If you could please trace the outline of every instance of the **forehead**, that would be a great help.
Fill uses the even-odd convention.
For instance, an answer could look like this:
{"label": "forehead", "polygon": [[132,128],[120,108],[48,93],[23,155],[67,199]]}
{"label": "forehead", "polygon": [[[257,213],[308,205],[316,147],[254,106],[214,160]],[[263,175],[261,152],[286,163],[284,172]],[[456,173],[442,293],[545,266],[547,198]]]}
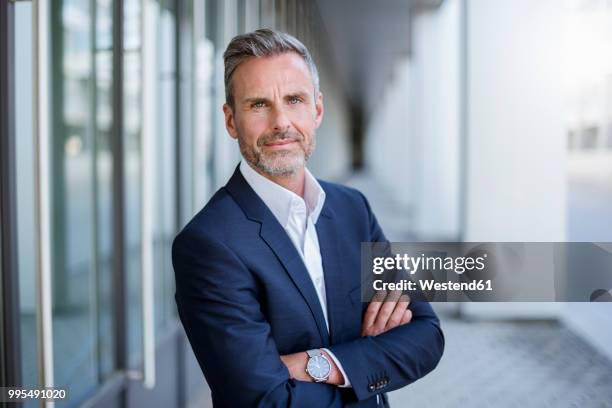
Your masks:
{"label": "forehead", "polygon": [[250,58],[239,65],[234,72],[232,79],[233,91],[236,96],[254,92],[264,92],[279,88],[283,89],[298,88],[304,91],[309,90],[313,87],[313,83],[310,71],[306,63],[301,56],[296,53],[290,52],[275,56],[256,58]]}

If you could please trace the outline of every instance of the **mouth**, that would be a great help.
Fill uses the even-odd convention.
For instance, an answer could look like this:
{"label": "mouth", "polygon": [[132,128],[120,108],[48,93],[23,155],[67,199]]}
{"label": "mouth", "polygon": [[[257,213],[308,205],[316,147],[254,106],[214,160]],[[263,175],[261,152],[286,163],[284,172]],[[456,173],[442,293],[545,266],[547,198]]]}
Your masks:
{"label": "mouth", "polygon": [[265,147],[273,149],[280,149],[297,143],[297,141],[292,139],[284,139],[282,140],[278,140],[273,142],[267,143],[264,144]]}

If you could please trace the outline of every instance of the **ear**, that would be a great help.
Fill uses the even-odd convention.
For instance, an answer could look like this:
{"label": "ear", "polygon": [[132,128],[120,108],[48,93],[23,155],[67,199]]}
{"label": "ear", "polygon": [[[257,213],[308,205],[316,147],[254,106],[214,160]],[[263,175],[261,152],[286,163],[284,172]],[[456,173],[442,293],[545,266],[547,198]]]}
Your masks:
{"label": "ear", "polygon": [[315,121],[315,128],[319,127],[322,121],[324,112],[323,100],[323,96],[321,92],[318,92],[318,94],[315,101],[315,108],[316,112]]}
{"label": "ear", "polygon": [[232,138],[237,139],[238,135],[236,128],[234,116],[232,109],[228,104],[224,104],[223,106],[223,110],[225,118],[225,125],[228,132]]}

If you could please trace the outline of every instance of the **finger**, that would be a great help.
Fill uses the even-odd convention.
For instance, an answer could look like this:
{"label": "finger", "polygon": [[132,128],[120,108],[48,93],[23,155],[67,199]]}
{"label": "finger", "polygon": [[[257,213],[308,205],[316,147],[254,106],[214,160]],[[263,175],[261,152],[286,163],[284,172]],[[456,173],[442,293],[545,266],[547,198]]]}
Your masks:
{"label": "finger", "polygon": [[400,290],[393,290],[389,292],[385,299],[386,302],[397,302],[399,301],[401,296],[402,296],[402,291]]}
{"label": "finger", "polygon": [[395,306],[395,307],[386,324],[384,330],[387,331],[391,329],[400,325],[405,312],[407,309],[409,303],[408,296],[402,295],[399,299]]}
{"label": "finger", "polygon": [[370,334],[364,334],[366,330],[367,330],[373,327],[375,320],[382,305],[382,302],[371,302],[368,307],[365,313],[364,320],[362,324],[362,335],[372,335]]}
{"label": "finger", "polygon": [[406,324],[410,322],[412,318],[412,313],[410,309],[406,309],[400,323],[402,325]]}
{"label": "finger", "polygon": [[395,294],[391,293],[383,303],[379,310],[374,323],[374,330],[377,335],[384,332],[386,326],[388,321],[396,306],[397,302]]}
{"label": "finger", "polygon": [[374,296],[372,300],[369,304],[367,308],[364,316],[364,320],[362,326],[362,332],[373,325],[378,314],[380,307],[381,307],[386,296],[386,291],[378,291]]}
{"label": "finger", "polygon": [[376,291],[371,300],[371,302],[382,302],[387,298],[388,294],[386,290],[379,290],[381,291]]}

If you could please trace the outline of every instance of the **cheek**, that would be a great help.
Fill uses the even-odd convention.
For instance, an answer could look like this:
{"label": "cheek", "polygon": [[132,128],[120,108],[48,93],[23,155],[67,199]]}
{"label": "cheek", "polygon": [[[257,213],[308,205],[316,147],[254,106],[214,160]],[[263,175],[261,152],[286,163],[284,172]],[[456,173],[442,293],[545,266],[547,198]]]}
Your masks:
{"label": "cheek", "polygon": [[291,115],[291,120],[294,127],[302,134],[307,137],[311,137],[315,129],[315,121],[311,113],[302,111],[300,112],[293,112]]}
{"label": "cheek", "polygon": [[268,118],[264,115],[250,115],[241,119],[239,123],[238,128],[241,136],[250,144],[256,144],[257,139],[268,130]]}

